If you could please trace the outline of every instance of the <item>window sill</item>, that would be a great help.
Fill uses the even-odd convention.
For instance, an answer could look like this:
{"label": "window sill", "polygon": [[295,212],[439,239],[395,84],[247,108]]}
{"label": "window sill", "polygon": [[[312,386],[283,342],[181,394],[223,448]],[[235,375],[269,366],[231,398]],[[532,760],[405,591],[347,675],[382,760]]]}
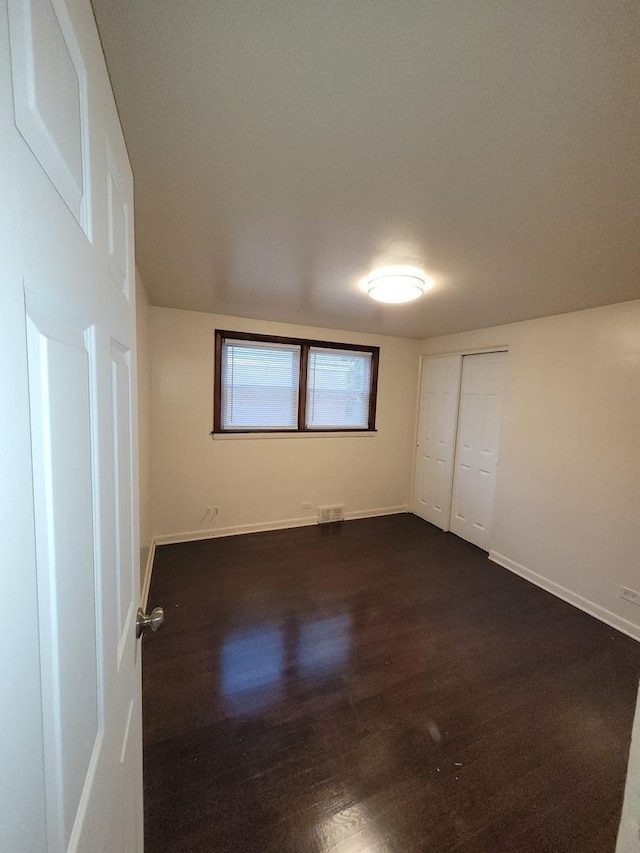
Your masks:
{"label": "window sill", "polygon": [[212,433],[213,440],[261,440],[265,439],[270,440],[277,439],[342,438],[365,437],[373,437],[377,434],[377,430],[353,430],[351,431],[307,431],[273,432],[231,433]]}

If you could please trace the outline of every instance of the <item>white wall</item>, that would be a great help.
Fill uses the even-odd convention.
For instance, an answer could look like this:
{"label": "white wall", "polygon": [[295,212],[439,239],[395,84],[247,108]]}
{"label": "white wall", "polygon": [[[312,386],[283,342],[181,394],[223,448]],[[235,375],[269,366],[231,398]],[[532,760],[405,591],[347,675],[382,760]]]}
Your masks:
{"label": "white wall", "polygon": [[[155,536],[178,537],[316,521],[318,504],[343,503],[349,516],[407,508],[409,502],[418,372],[418,341],[298,326],[171,309],[151,307],[153,462],[153,531]],[[376,345],[381,346],[376,433],[370,435],[330,437],[310,436],[212,439],[210,432],[213,424],[214,328]],[[203,519],[206,508],[219,506],[219,515]],[[308,500],[313,507],[304,511],[301,505]]]}
{"label": "white wall", "polygon": [[137,379],[138,401],[138,446],[140,545],[140,572],[141,584],[144,588],[147,565],[152,536],[151,515],[151,370],[149,328],[150,306],[143,282],[136,269],[136,317],[137,339]]}
{"label": "white wall", "polygon": [[640,591],[640,300],[526,322],[426,340],[420,346],[425,355],[508,345],[509,350],[500,453],[491,547],[494,558],[640,639],[640,608],[619,598],[620,584]]}

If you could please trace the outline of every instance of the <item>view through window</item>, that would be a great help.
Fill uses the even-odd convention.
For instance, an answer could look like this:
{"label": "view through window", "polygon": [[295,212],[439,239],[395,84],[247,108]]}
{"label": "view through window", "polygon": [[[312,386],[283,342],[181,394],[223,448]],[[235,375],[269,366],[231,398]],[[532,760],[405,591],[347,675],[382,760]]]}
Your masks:
{"label": "view through window", "polygon": [[214,432],[327,431],[374,430],[376,403],[379,348],[329,342],[267,336],[217,330],[215,353]]}

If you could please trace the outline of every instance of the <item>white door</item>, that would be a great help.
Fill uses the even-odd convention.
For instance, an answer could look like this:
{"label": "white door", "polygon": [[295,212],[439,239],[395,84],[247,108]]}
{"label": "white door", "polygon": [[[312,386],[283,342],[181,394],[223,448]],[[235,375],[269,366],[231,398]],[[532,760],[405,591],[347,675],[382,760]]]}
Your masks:
{"label": "white door", "polygon": [[451,532],[484,549],[488,548],[491,530],[498,457],[504,379],[507,353],[503,352],[464,356],[463,363],[455,458],[451,524]]}
{"label": "white door", "polygon": [[415,461],[413,506],[414,513],[444,530],[449,530],[456,425],[460,382],[461,359],[459,355],[423,359],[416,454]]}
{"label": "white door", "polygon": [[140,650],[134,634],[138,594],[136,494],[135,351],[132,179],[89,0],[10,0],[0,3],[0,213],[0,538],[3,558],[0,602],[0,785],[0,848],[8,853],[142,853]]}

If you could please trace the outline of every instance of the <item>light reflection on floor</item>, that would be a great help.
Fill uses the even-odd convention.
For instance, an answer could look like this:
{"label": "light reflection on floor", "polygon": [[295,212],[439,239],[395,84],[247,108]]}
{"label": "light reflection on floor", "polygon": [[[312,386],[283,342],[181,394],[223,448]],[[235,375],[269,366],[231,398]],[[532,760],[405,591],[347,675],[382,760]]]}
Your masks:
{"label": "light reflection on floor", "polygon": [[317,617],[302,621],[290,620],[284,623],[266,623],[235,631],[227,636],[220,649],[220,691],[228,712],[238,715],[254,714],[277,702],[282,696],[287,678],[308,680],[322,678],[337,674],[347,666],[350,655],[352,618],[348,612],[329,616]]}
{"label": "light reflection on floor", "polygon": [[317,836],[321,849],[327,853],[387,853],[388,848],[379,835],[364,803],[360,802],[352,805],[322,822],[318,827]]}
{"label": "light reflection on floor", "polygon": [[299,641],[297,647],[297,658],[299,674],[308,677],[316,674],[334,672],[343,668],[348,661],[350,649],[350,639],[351,617],[348,613],[306,621],[299,628]]}

